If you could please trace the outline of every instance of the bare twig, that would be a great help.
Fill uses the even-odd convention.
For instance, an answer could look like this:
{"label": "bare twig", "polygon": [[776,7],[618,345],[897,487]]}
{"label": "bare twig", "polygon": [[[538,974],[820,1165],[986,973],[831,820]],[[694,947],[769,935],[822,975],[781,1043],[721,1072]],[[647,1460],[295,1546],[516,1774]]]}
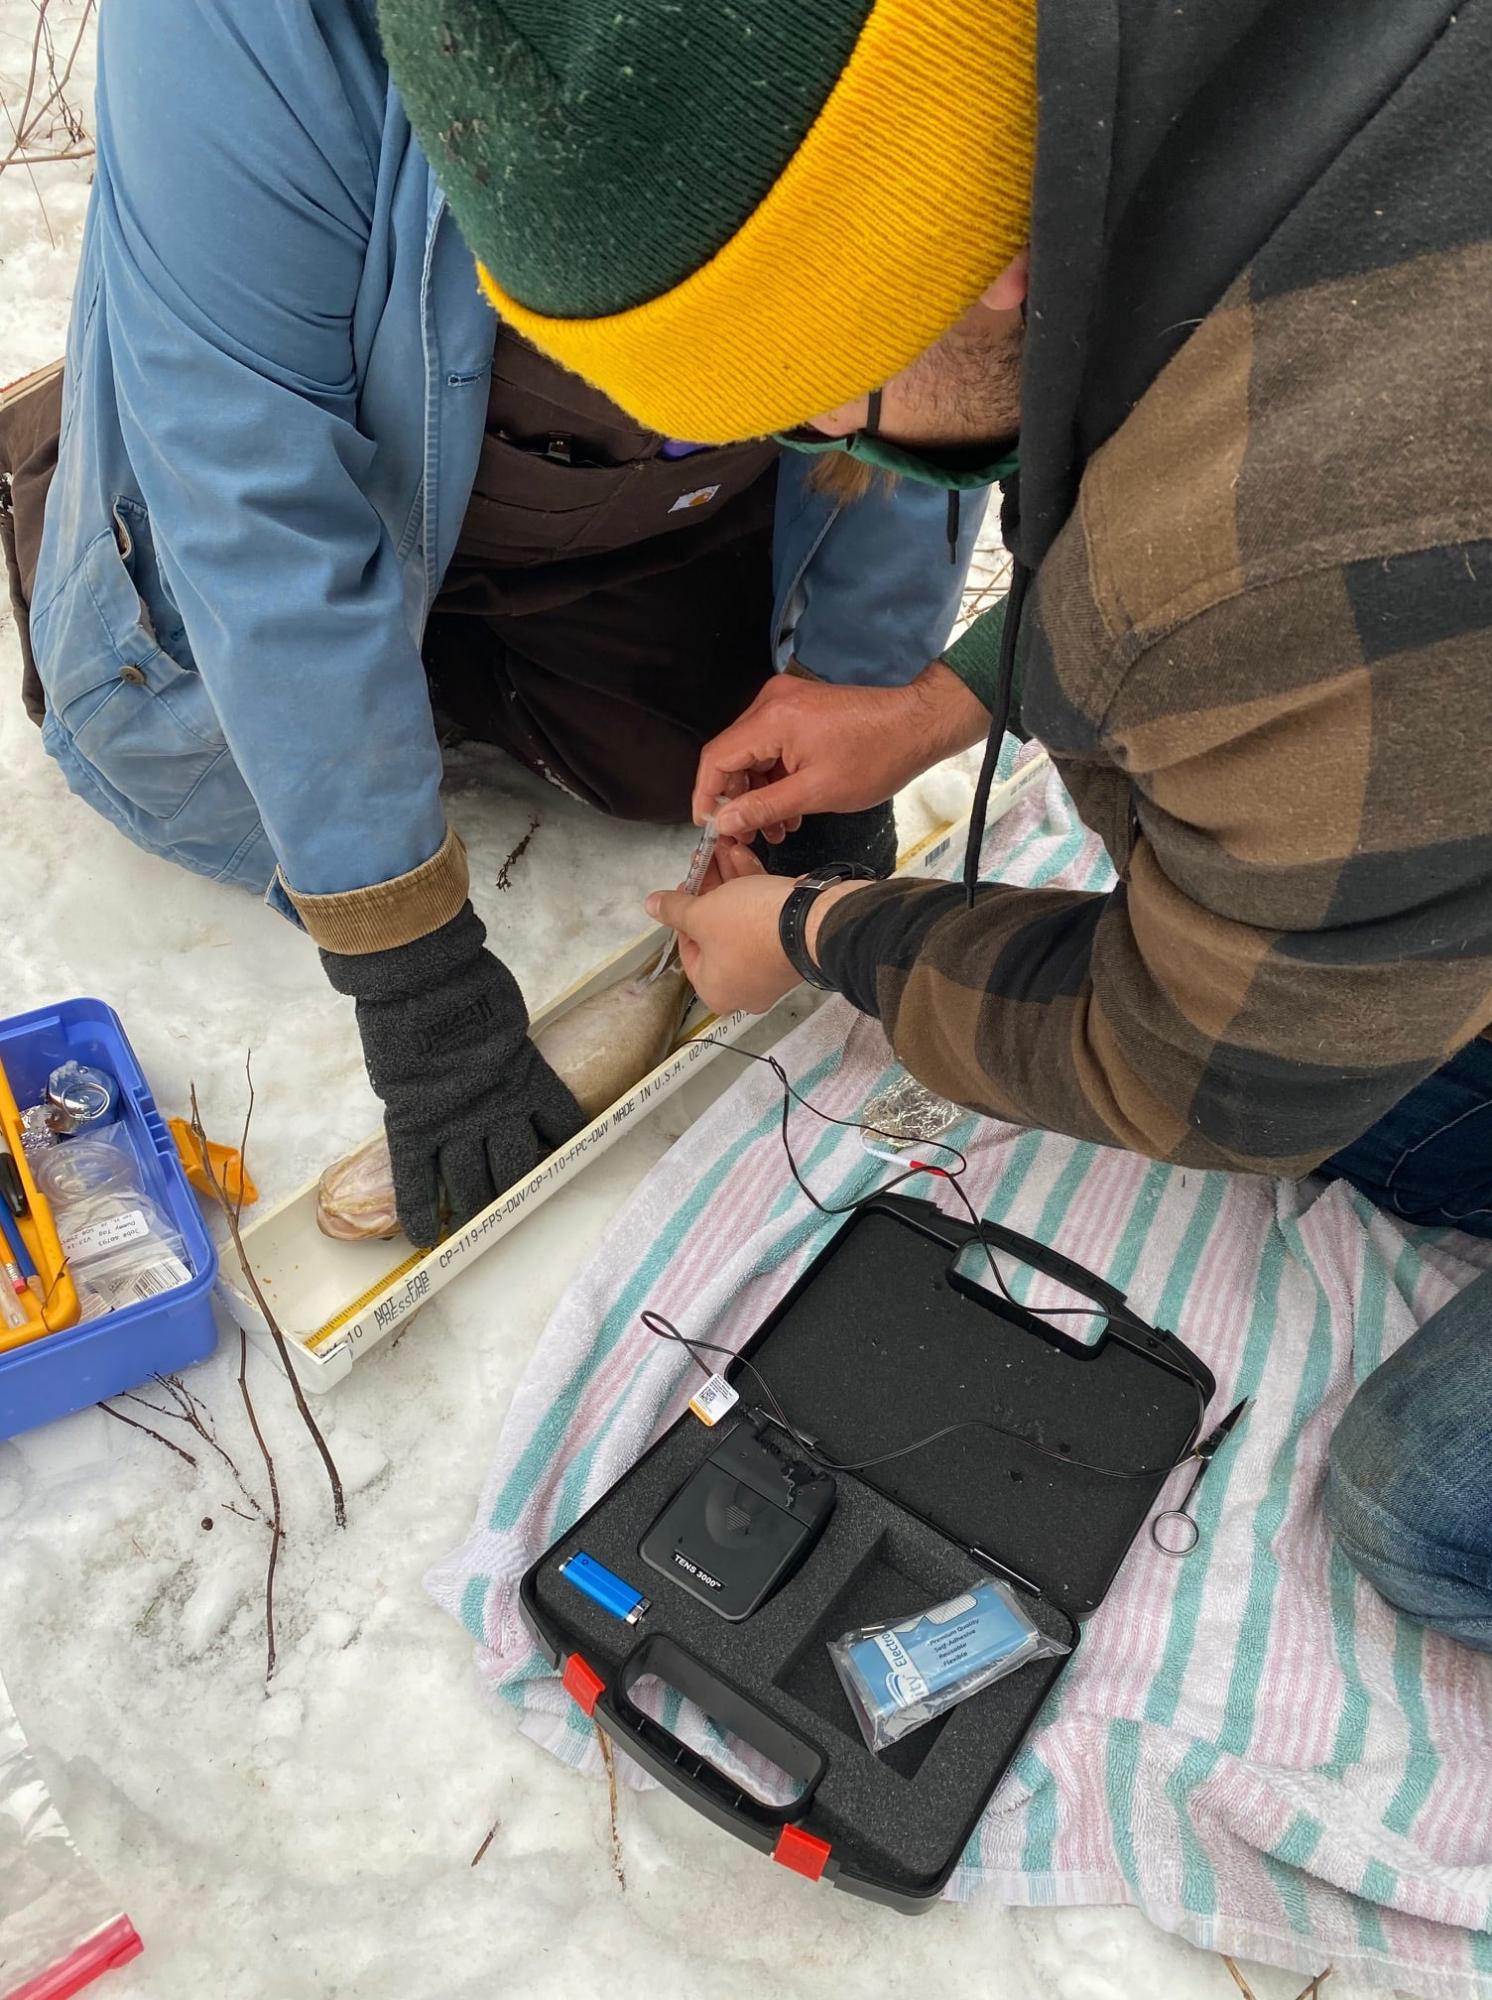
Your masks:
{"label": "bare twig", "polygon": [[237,1261],[269,1331],[301,1417],[321,1457],[331,1488],[335,1526],[346,1528],[345,1498],[338,1469],[318,1424],[309,1407],[289,1355],[285,1337],[259,1283],[244,1248],[239,1222],[243,1179],[247,1174],[247,1143],[254,1104],[250,1051],[245,1066],[250,1100],[240,1148],[240,1196],[237,1203],[231,1203],[210,1159],[194,1083],[190,1088],[191,1129],[198,1142],[204,1170],[224,1216]]}
{"label": "bare twig", "polygon": [[1319,2000],[1321,1989],[1332,1975],[1333,1968],[1329,1966],[1314,1977],[1306,1988],[1297,1996],[1297,2000]]}
{"label": "bare twig", "polygon": [[1234,1980],[1245,2000],[1256,2000],[1251,1987],[1235,1962],[1231,1957],[1224,1954],[1223,1961]]}
{"label": "bare twig", "polygon": [[244,1499],[262,1521],[268,1521],[262,1505],[247,1487],[233,1458],[220,1443],[210,1422],[210,1414],[190,1390],[176,1378],[157,1375],[155,1379],[178,1405],[173,1409],[160,1407],[133,1392],[125,1392],[125,1398],[160,1417],[185,1423],[226,1465]]}
{"label": "bare twig", "polygon": [[[95,11],[95,0],[85,0],[65,61],[59,68],[49,13],[53,0],[35,0],[36,24],[31,47],[24,98],[18,116],[4,106],[11,133],[11,146],[0,159],[0,173],[15,165],[29,176],[51,241],[56,242],[34,172],[36,166],[90,158],[93,153],[82,115],[68,102],[66,92]],[[60,125],[65,141],[50,145]],[[45,84],[47,93],[38,101],[38,90]]]}
{"label": "bare twig", "polygon": [[149,1426],[139,1422],[115,1409],[107,1402],[102,1402],[97,1406],[118,1421],[151,1437],[196,1469],[198,1461],[192,1454],[163,1436]]}
{"label": "bare twig", "polygon": [[[252,1075],[251,1051],[246,1051],[245,1072],[248,1097],[239,1150],[239,1182],[238,1193],[232,1212],[232,1221],[236,1231],[240,1222],[245,1190],[247,1147],[255,1105],[255,1093]],[[204,1161],[207,1157],[205,1140],[202,1147]],[[223,1204],[226,1214],[228,1205],[224,1198]]]}
{"label": "bare twig", "polygon": [[55,101],[58,106],[58,112],[73,143],[82,147],[86,140],[86,128],[83,118],[67,101],[65,94],[95,8],[95,0],[86,0],[73,43],[61,75],[57,76],[55,61],[48,59],[54,86],[48,105]]}
{"label": "bare twig", "polygon": [[26,95],[18,118],[11,121],[16,132],[18,144],[22,143],[27,129],[40,71],[39,59],[44,37],[47,31],[47,8],[50,0],[38,0],[36,25],[29,59]]}
{"label": "bare twig", "polygon": [[[67,104],[64,95],[94,11],[96,0],[87,0],[78,21],[76,33],[64,67],[59,75],[56,62],[56,51],[51,35],[49,12],[52,0],[37,0],[37,22],[28,65],[27,93],[18,118],[12,121],[17,137],[18,148],[32,142],[38,134],[42,120],[56,103],[60,117],[74,144],[82,140],[84,130],[83,121],[77,112]],[[51,86],[47,97],[32,111],[41,71],[41,56],[44,48],[46,56],[46,72]]]}
{"label": "bare twig", "polygon": [[199,1418],[205,1431],[211,1431],[211,1414],[179,1376],[168,1376],[157,1374],[154,1378],[178,1405],[178,1413],[187,1416],[195,1416]]}
{"label": "bare twig", "polygon": [[532,818],[527,832],[514,847],[501,865],[495,885],[499,891],[507,891],[511,886],[511,871],[524,855],[541,824],[541,818],[535,814]]}
{"label": "bare twig", "polygon": [[[86,0],[66,62],[59,76],[47,15],[51,0],[40,0],[39,21],[45,25],[44,43],[46,48],[48,76],[51,86],[50,92],[31,118],[29,132],[33,135],[38,131],[42,120],[54,105],[71,142],[76,146],[84,140],[85,129],[81,116],[66,102],[65,93],[94,10],[95,0]],[[85,154],[94,150],[87,146]]]}
{"label": "bare twig", "polygon": [[91,145],[62,151],[20,154],[13,152],[0,162],[0,173],[8,166],[14,165],[29,169],[43,165],[48,165],[80,160],[94,157],[95,150]]}
{"label": "bare twig", "polygon": [[613,1749],[609,1738],[597,1723],[595,1730],[607,1776],[610,1830],[610,1851],[612,1869],[622,1894],[627,1890],[619,1823],[619,1797]]}
{"label": "bare twig", "polygon": [[495,1820],[478,1847],[471,1860],[469,1866],[474,1869],[482,1859],[490,1846],[499,1828],[500,1821]]}
{"label": "bare twig", "polygon": [[274,1617],[274,1586],[279,1550],[283,1535],[281,1502],[274,1460],[264,1439],[247,1383],[247,1334],[240,1327],[240,1365],[238,1382],[246,1413],[266,1470],[271,1500],[271,1537],[265,1585],[266,1663],[266,1684],[272,1679],[276,1664],[276,1651]]}

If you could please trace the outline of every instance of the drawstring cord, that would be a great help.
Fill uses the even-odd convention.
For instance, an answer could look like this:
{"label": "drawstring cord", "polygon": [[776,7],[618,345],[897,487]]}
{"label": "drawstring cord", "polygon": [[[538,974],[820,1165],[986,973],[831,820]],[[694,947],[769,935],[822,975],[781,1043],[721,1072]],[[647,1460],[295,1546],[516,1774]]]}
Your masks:
{"label": "drawstring cord", "polygon": [[[961,498],[957,487],[948,492],[946,527],[950,564],[956,568],[958,561],[958,545],[961,517]],[[860,435],[872,439],[879,435],[883,391],[878,388],[868,392],[866,420],[860,430]]]}
{"label": "drawstring cord", "polygon": [[[973,806],[964,867],[964,879],[967,903],[972,908],[988,801],[1012,704],[1015,633],[1030,572],[1018,560],[1014,565],[1002,632],[996,700]],[[961,512],[961,495],[956,487],[948,492],[946,529],[951,565],[957,567]],[[878,434],[881,414],[882,389],[869,391],[862,434],[873,438]]]}
{"label": "drawstring cord", "polygon": [[963,870],[966,906],[972,909],[979,878],[980,858],[988,803],[1012,707],[1016,634],[1031,572],[1018,558],[1013,564],[1010,590],[1007,598],[1001,638],[995,699],[983,760],[973,802]]}

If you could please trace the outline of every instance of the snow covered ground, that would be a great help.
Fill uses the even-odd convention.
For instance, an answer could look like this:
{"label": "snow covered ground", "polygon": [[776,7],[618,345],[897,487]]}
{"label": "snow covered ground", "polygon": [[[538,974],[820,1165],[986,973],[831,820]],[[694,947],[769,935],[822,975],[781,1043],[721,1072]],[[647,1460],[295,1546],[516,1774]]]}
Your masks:
{"label": "snow covered ground", "polygon": [[[147,1955],[97,1989],[123,2000],[475,2000],[475,1995],[798,1996],[998,1992],[1004,2000],[1224,2000],[1236,1990],[1225,1966],[1120,1911],[1008,1912],[986,1902],[909,1923],[766,1868],[661,1793],[621,1797],[622,1888],[612,1868],[606,1790],[557,1767],[480,1694],[464,1636],[423,1595],[421,1572],[463,1536],[501,1415],[557,1295],[622,1200],[727,1072],[723,1062],[622,1142],[317,1406],[349,1491],[348,1529],[333,1530],[322,1473],[274,1367],[251,1349],[249,1379],[279,1469],[289,1530],[278,1581],[280,1668],[266,1693],[262,1625],[265,1538],[226,1464],[174,1419],[119,1405],[197,1455],[195,1467],[98,1410],[0,1445],[0,1667],[70,1828],[145,1936]],[[266,1200],[275,1201],[375,1122],[348,1007],[327,989],[313,952],[253,901],[142,856],[69,797],[19,708],[15,633],[0,623],[0,743],[6,870],[0,893],[0,1012],[89,992],[119,1008],[164,1108],[182,1109],[195,1079],[210,1127],[227,1136],[241,1117],[243,1053],[252,1045],[260,1101],[250,1157]],[[535,1005],[641,928],[641,894],[679,874],[689,836],[606,825],[485,753],[468,753],[451,770],[451,810],[472,851],[476,901]],[[60,352],[89,169],[72,162],[0,174],[0,381]],[[227,1330],[219,1354],[188,1378],[251,1492],[264,1483],[237,1392],[238,1338]],[[16,116],[36,21],[34,0],[0,0],[0,91]],[[916,788],[903,824],[943,818],[968,797],[968,772],[949,769]],[[1248,1968],[1257,2000],[1290,2000],[1299,1978]],[[541,825],[503,894],[497,868],[537,815]],[[90,80],[86,50],[69,95],[86,104]],[[1332,1982],[1337,2000],[1372,2000],[1366,1990]],[[60,31],[81,0],[53,0]]]}

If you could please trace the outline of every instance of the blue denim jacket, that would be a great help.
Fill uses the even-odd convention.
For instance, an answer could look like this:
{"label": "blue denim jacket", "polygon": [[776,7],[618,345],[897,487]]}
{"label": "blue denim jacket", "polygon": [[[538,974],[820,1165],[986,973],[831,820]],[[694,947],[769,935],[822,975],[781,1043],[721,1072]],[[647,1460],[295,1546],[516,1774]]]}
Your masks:
{"label": "blue denim jacket", "polygon": [[[474,282],[473,266],[387,77],[368,0],[186,0],[165,30],[153,0],[112,0],[100,10],[97,168],[68,345],[63,433],[32,604],[33,643],[48,698],[47,741],[74,787],[141,844],[228,878],[264,880],[274,864],[296,893],[333,894],[390,881],[427,861],[445,840],[440,758],[419,650],[425,621],[462,524],[482,441],[495,323]],[[952,622],[979,511],[968,509],[957,566],[949,562],[943,496],[910,487],[841,512],[805,490],[799,463],[781,470],[775,644],[829,679],[902,681],[938,654]]]}

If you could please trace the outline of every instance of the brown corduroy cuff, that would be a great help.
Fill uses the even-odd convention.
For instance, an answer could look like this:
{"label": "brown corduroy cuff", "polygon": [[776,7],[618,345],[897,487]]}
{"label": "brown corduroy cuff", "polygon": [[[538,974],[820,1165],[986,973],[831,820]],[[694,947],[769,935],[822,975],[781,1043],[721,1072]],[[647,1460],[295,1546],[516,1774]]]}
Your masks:
{"label": "brown corduroy cuff", "polygon": [[458,913],[468,898],[469,871],[465,847],[454,831],[449,829],[441,847],[429,860],[401,876],[357,890],[326,894],[298,894],[287,884],[283,885],[308,934],[324,950],[346,956],[359,956],[407,945],[439,928]]}

